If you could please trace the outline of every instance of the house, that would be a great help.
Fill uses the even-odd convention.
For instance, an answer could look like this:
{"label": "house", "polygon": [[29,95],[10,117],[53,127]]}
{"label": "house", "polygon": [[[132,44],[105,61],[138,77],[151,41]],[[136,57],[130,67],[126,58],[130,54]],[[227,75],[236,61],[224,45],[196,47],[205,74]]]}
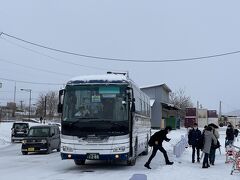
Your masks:
{"label": "house", "polygon": [[169,94],[171,93],[171,89],[165,84],[161,84],[159,85],[144,87],[140,89],[150,97],[151,113],[151,124],[152,128],[163,128],[167,125],[171,125],[174,129],[180,126],[178,118],[178,112],[179,108],[175,107],[174,105],[169,103]]}

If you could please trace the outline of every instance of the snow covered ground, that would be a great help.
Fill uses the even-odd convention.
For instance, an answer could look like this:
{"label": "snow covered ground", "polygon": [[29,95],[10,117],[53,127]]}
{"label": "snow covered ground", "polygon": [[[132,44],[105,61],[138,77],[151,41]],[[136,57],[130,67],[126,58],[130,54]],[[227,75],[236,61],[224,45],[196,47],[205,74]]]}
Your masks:
{"label": "snow covered ground", "polygon": [[[143,167],[144,164],[149,156],[139,156],[135,166],[127,166],[121,163],[112,164],[108,164],[105,162],[91,161],[87,161],[85,166],[76,166],[72,160],[61,160],[59,152],[54,152],[48,155],[43,154],[21,155],[21,144],[17,143],[10,143],[10,136],[12,123],[0,123],[0,180],[11,180],[15,179],[22,180],[73,180],[77,179],[88,180],[129,180],[135,174],[145,174],[148,180],[159,180],[157,179],[166,180],[178,180],[182,179],[191,180],[240,180],[240,173],[235,173],[231,176],[230,173],[232,164],[225,164],[225,156],[224,147],[221,148],[221,155],[219,151],[216,152],[216,160],[215,165],[207,169],[201,169],[202,163],[191,163],[191,149],[188,147],[180,158],[176,158],[173,154],[173,147],[180,139],[182,135],[186,134],[186,129],[176,130],[173,131],[167,136],[173,139],[168,143],[164,143],[164,147],[167,149],[170,160],[175,162],[173,166],[165,166],[162,154],[159,152],[153,160],[151,164],[152,169],[150,170]],[[225,130],[224,128],[220,130],[220,142],[224,146]],[[234,144],[240,147],[240,137],[239,141]]]}

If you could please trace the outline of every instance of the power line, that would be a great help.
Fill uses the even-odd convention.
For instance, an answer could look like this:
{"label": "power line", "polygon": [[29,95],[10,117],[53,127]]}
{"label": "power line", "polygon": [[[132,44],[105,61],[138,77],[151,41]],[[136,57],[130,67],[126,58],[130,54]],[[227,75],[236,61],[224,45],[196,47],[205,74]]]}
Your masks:
{"label": "power line", "polygon": [[14,65],[23,67],[29,69],[35,69],[35,70],[49,73],[54,74],[61,75],[65,76],[72,77],[73,75],[62,73],[52,71],[44,69],[38,68],[31,66],[24,65],[13,62],[5,59],[0,58],[0,61],[10,64],[14,64]]}
{"label": "power line", "polygon": [[67,51],[54,48],[46,46],[29,41],[25,40],[15,36],[2,32],[0,35],[1,36],[3,36],[4,35],[22,42],[26,43],[42,48],[61,53],[77,56],[88,58],[104,60],[111,61],[133,62],[138,63],[162,63],[173,62],[192,61],[201,60],[219,57],[224,56],[226,56],[240,53],[240,51],[234,51],[230,52],[222,53],[211,55],[195,57],[187,58],[172,59],[154,60],[136,59],[130,59],[114,58],[98,56],[83,54],[72,52]]}
{"label": "power line", "polygon": [[[13,100],[13,98],[0,98],[1,101],[9,101]],[[22,100],[28,101],[28,98],[17,98],[17,101]],[[37,100],[38,100],[38,98],[32,98],[30,99]]]}
{"label": "power line", "polygon": [[45,85],[49,85],[60,86],[58,85],[63,86],[64,84],[65,83],[59,84],[61,83],[55,83],[41,82],[34,82],[28,81],[16,80],[4,78],[0,77],[0,79],[7,81],[16,82],[24,83],[29,84],[34,84],[38,85],[36,84]]}
{"label": "power line", "polygon": [[[110,70],[106,68],[102,68],[93,66],[84,65],[77,63],[67,61],[57,58],[54,57],[43,53],[32,49],[30,48],[28,48],[13,42],[6,39],[1,36],[0,35],[1,39],[2,39],[8,43],[9,43],[16,46],[31,52],[37,54],[51,59],[58,62],[64,63],[69,65],[70,64],[76,66],[78,66],[90,69],[102,70],[106,70],[108,71]],[[112,69],[112,71],[123,71],[121,70],[116,70]]]}
{"label": "power line", "polygon": [[[12,90],[2,90],[4,91],[0,90],[0,94],[3,93],[11,93],[14,91]],[[36,90],[32,91],[32,94],[36,93],[36,94],[48,92],[49,91],[44,90],[46,91],[34,91]],[[23,91],[19,90],[15,91],[19,93],[25,93]],[[57,89],[56,91],[58,91]]]}

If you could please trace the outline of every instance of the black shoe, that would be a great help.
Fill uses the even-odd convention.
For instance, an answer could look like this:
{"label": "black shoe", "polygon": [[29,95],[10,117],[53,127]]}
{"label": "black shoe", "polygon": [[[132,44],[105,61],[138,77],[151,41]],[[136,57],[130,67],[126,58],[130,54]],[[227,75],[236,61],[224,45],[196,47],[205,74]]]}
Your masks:
{"label": "black shoe", "polygon": [[209,168],[206,166],[202,166],[202,168]]}
{"label": "black shoe", "polygon": [[210,167],[209,163],[208,165],[207,163],[207,167]]}
{"label": "black shoe", "polygon": [[195,160],[192,160],[192,163],[195,163]]}
{"label": "black shoe", "polygon": [[145,168],[151,169],[151,168],[147,162],[145,165],[144,163],[144,167],[147,167]]}
{"label": "black shoe", "polygon": [[197,160],[198,163],[200,163],[200,160]]}
{"label": "black shoe", "polygon": [[214,162],[212,162],[211,165],[214,165]]}
{"label": "black shoe", "polygon": [[171,161],[167,162],[166,161],[166,165],[173,165],[174,162],[169,162]]}

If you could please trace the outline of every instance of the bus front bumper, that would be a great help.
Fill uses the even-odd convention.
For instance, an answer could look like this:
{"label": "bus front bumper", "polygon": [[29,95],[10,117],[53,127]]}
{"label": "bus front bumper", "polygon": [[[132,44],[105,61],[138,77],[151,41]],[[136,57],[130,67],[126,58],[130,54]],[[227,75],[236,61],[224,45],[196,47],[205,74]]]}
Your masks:
{"label": "bus front bumper", "polygon": [[63,161],[65,159],[82,160],[87,160],[85,159],[90,160],[128,160],[128,153],[118,154],[91,154],[93,153],[85,154],[75,154],[65,153],[61,153],[61,157]]}

